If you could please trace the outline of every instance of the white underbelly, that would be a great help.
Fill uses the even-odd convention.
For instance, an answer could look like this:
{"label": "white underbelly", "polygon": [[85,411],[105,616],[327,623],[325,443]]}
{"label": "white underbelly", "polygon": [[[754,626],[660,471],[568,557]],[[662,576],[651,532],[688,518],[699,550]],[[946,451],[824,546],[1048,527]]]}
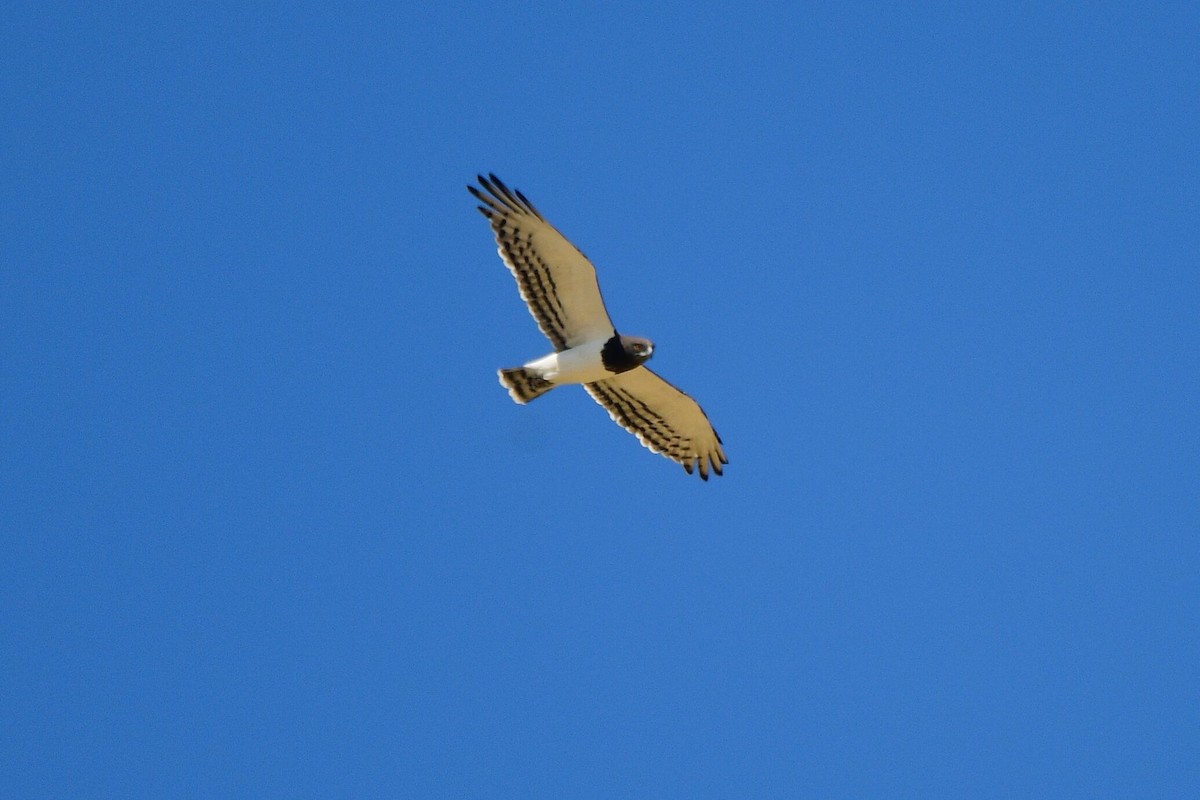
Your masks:
{"label": "white underbelly", "polygon": [[589,383],[612,377],[613,373],[604,368],[601,353],[605,341],[585,343],[564,351],[553,353],[525,364],[525,367],[537,370],[545,379],[557,384],[568,383]]}

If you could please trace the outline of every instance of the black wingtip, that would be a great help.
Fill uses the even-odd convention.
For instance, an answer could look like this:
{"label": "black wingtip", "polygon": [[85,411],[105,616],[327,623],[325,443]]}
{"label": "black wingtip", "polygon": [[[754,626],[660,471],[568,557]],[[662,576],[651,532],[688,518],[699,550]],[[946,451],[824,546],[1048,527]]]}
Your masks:
{"label": "black wingtip", "polygon": [[505,200],[511,204],[515,204],[515,199],[512,192],[506,184],[493,173],[489,173],[490,180],[498,190]]}
{"label": "black wingtip", "polygon": [[[502,196],[493,182],[495,176],[491,175],[492,180],[478,173],[477,178],[480,185],[486,191],[494,197],[499,198]],[[475,192],[476,196],[480,196],[480,193]]]}
{"label": "black wingtip", "polygon": [[475,197],[502,214],[509,212],[520,214],[528,214],[543,220],[545,219],[532,203],[518,190],[509,188],[495,173],[489,173],[486,177],[481,174],[477,175],[479,186],[489,194],[485,195],[476,186],[468,185],[468,189]]}

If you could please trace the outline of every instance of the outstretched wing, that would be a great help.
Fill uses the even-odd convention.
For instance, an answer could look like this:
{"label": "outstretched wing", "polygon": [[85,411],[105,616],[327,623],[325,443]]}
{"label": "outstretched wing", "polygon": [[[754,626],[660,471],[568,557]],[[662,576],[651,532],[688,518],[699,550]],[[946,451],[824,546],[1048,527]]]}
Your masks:
{"label": "outstretched wing", "polygon": [[606,408],[613,420],[638,437],[644,446],[681,464],[690,475],[698,465],[701,478],[708,481],[710,468],[718,475],[722,474],[724,464],[728,463],[720,437],[697,402],[643,365],[599,382],[586,384],[586,388],[596,401]]}
{"label": "outstretched wing", "polygon": [[577,248],[549,223],[519,191],[511,190],[494,175],[477,177],[483,190],[468,185],[469,190],[482,204],[479,209],[490,222],[496,238],[500,255],[515,277],[522,296],[542,331],[559,351],[590,341],[611,337],[615,331],[600,292],[594,266]]}

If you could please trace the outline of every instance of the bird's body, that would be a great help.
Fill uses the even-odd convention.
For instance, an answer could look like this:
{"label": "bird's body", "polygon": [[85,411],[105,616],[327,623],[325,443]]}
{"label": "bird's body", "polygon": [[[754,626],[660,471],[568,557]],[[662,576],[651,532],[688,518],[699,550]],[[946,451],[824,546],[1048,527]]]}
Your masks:
{"label": "bird's body", "polygon": [[503,369],[499,371],[500,380],[516,402],[524,404],[560,384],[588,384],[608,379],[639,366],[653,355],[653,345],[649,340],[639,337],[623,336],[614,332],[609,338],[586,341],[568,349],[554,352],[514,369]]}
{"label": "bird's body", "polygon": [[543,379],[557,385],[572,383],[582,384],[604,379],[612,376],[604,367],[601,357],[604,341],[594,340],[566,350],[554,352],[525,364],[524,368],[536,371]]}
{"label": "bird's body", "polygon": [[584,342],[567,350],[557,351],[525,364],[525,368],[536,370],[545,379],[556,384],[578,383],[584,384],[606,379],[620,372],[638,365],[642,361],[632,356],[627,363],[613,364],[604,358],[606,347],[610,353],[613,349],[612,340],[621,338],[614,333],[612,337]]}
{"label": "bird's body", "polygon": [[719,475],[727,461],[720,439],[697,402],[643,366],[655,352],[651,340],[618,334],[606,310],[592,263],[544,218],[519,191],[512,191],[493,175],[478,180],[484,191],[469,185],[470,192],[484,204],[478,208],[491,223],[501,256],[517,280],[521,295],[545,336],[554,344],[556,351],[518,367],[499,371],[500,380],[516,402],[526,404],[561,384],[582,384],[618,424],[635,434],[645,446],[682,464],[689,474],[697,467],[706,481],[711,469]]}

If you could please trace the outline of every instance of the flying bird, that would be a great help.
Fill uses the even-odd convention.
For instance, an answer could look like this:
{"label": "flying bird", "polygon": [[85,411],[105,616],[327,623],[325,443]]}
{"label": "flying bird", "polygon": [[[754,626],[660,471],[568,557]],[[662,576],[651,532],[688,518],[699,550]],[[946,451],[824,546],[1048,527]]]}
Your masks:
{"label": "flying bird", "polygon": [[494,175],[477,177],[480,185],[467,188],[480,203],[479,210],[489,221],[497,242],[499,254],[516,279],[521,294],[539,327],[555,347],[552,353],[515,368],[498,370],[500,381],[517,403],[526,404],[562,384],[582,384],[591,396],[606,409],[613,420],[636,436],[645,447],[681,464],[689,475],[697,468],[701,478],[707,481],[711,470],[720,476],[727,461],[721,439],[696,401],[645,366],[655,351],[650,339],[618,333],[608,313],[598,283],[595,267],[585,255],[551,225],[521,192],[509,188]]}

